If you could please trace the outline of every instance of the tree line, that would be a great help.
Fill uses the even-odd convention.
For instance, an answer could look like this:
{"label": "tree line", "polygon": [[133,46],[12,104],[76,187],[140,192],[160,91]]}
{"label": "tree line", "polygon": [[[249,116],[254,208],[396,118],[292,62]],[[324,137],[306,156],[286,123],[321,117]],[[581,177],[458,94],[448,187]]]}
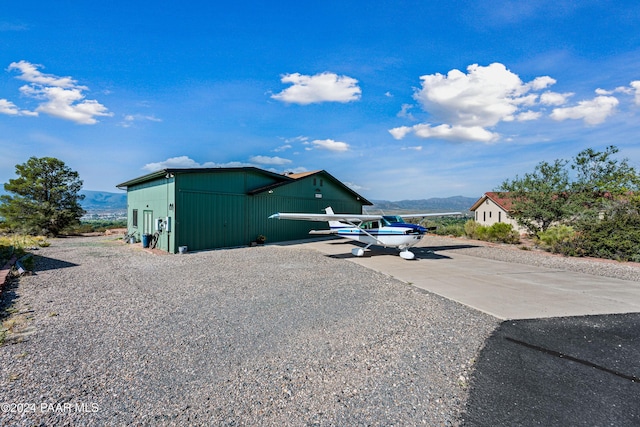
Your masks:
{"label": "tree line", "polygon": [[552,162],[540,162],[532,172],[504,181],[497,191],[511,201],[510,216],[553,252],[576,256],[590,256],[627,261],[640,261],[640,176],[635,168],[630,165],[628,159],[617,159],[618,147],[610,146],[603,151],[596,151],[590,148],[582,151],[570,160],[559,159]]}

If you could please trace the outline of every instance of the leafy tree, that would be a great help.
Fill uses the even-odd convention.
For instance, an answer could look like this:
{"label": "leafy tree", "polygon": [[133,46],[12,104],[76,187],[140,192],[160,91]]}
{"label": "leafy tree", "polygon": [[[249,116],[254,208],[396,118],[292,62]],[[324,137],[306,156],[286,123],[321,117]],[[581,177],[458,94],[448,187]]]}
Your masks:
{"label": "leafy tree", "polygon": [[555,224],[570,223],[580,229],[580,224],[599,220],[603,214],[615,208],[620,198],[640,190],[640,177],[635,169],[629,165],[627,159],[619,160],[612,157],[620,151],[614,146],[609,146],[601,153],[590,148],[582,151],[570,163],[566,160],[555,160],[553,164],[542,162],[537,165],[533,173],[527,173],[522,177],[504,181],[498,191],[504,193],[509,192],[508,197],[512,204],[510,215],[522,226],[526,227],[531,234],[537,234],[545,231]]}
{"label": "leafy tree", "polygon": [[598,218],[604,213],[614,208],[621,197],[627,196],[640,188],[640,178],[634,168],[629,165],[627,159],[618,160],[611,157],[619,151],[615,146],[610,146],[603,152],[597,152],[590,148],[582,151],[574,158],[574,162],[570,167],[577,173],[571,188],[571,208],[577,218],[586,221],[592,221]]}
{"label": "leafy tree", "polygon": [[582,255],[626,261],[640,262],[640,196],[632,196],[625,200],[619,200],[613,203],[612,207],[607,213],[603,214],[603,218],[595,221],[587,221],[583,222],[575,243],[576,249]]}
{"label": "leafy tree", "polygon": [[553,223],[562,221],[569,216],[570,210],[567,204],[568,192],[570,185],[569,176],[566,167],[568,161],[555,159],[554,163],[542,162],[536,166],[534,172],[525,174],[522,178],[517,177],[512,180],[505,180],[499,188],[500,193],[509,193],[508,197],[511,202],[510,216],[516,220],[518,224],[526,228],[532,234],[547,230]]}
{"label": "leafy tree", "polygon": [[4,217],[7,224],[14,230],[30,234],[58,235],[66,226],[78,223],[84,211],[78,202],[85,197],[78,194],[82,187],[82,183],[77,172],[73,171],[60,160],[52,157],[45,157],[41,158],[31,157],[27,162],[16,166],[16,173],[19,178],[12,179],[4,185],[5,190],[14,194],[0,196],[0,216]]}

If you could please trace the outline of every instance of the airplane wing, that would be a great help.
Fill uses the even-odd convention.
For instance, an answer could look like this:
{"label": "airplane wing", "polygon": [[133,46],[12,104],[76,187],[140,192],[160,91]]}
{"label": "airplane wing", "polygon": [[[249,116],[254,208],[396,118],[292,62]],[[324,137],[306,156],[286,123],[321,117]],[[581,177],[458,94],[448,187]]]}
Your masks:
{"label": "airplane wing", "polygon": [[445,216],[462,215],[462,212],[446,212],[442,213],[435,213],[413,214],[400,214],[400,215],[403,219],[406,218],[421,218],[428,217]]}
{"label": "airplane wing", "polygon": [[282,219],[293,220],[316,221],[320,222],[337,221],[341,221],[349,223],[358,223],[366,221],[372,221],[381,219],[382,215],[351,214],[324,214],[302,213],[277,213],[270,216],[269,219]]}

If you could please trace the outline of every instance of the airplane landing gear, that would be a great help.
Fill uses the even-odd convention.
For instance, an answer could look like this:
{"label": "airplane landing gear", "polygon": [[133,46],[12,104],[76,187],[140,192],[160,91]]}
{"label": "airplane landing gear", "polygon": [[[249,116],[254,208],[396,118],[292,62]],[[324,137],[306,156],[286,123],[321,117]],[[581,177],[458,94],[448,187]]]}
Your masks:
{"label": "airplane landing gear", "polygon": [[415,258],[415,254],[407,249],[405,249],[401,251],[399,255],[404,259],[407,260],[411,260]]}
{"label": "airplane landing gear", "polygon": [[353,248],[351,251],[353,255],[357,257],[361,257],[363,256],[365,252],[364,248],[363,248],[357,247],[359,248]]}

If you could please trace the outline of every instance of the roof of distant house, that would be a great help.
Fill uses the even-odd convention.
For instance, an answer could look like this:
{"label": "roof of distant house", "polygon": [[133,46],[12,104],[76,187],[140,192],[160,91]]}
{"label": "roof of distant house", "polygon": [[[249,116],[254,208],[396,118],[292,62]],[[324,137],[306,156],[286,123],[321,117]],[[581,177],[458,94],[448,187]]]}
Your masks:
{"label": "roof of distant house", "polygon": [[470,209],[470,211],[474,211],[479,208],[482,203],[489,199],[505,211],[508,212],[510,211],[512,203],[511,199],[508,197],[508,193],[487,192],[477,201],[474,204]]}

